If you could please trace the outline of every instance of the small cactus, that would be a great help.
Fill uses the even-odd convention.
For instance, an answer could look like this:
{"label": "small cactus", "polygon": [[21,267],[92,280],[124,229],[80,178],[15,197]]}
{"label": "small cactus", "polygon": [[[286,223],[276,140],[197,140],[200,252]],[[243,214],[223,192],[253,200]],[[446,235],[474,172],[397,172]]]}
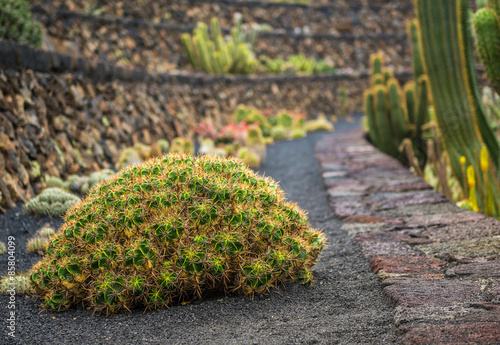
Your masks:
{"label": "small cactus", "polygon": [[26,203],[23,207],[24,212],[34,215],[41,216],[49,216],[58,217],[62,216],[76,203],[81,200],[78,197],[66,191],[59,188],[52,187],[45,189],[37,196]]}
{"label": "small cactus", "polygon": [[181,137],[175,137],[172,142],[170,149],[170,153],[181,153],[194,155],[194,147],[193,142],[189,139]]}
{"label": "small cactus", "polygon": [[313,120],[306,121],[305,126],[305,128],[307,132],[323,131],[332,131],[334,128],[333,124],[323,115],[319,115],[317,119]]}
{"label": "small cactus", "polygon": [[50,238],[46,236],[36,236],[27,241],[27,251],[30,253],[45,252],[46,248],[50,241]]}
{"label": "small cactus", "polygon": [[28,275],[24,274],[20,274],[18,275],[10,276],[8,275],[3,277],[0,281],[0,293],[7,294],[14,289],[16,294],[28,294],[34,292],[31,286],[30,280]]}
{"label": "small cactus", "polygon": [[3,254],[7,253],[7,250],[6,245],[2,242],[0,242],[0,255]]}

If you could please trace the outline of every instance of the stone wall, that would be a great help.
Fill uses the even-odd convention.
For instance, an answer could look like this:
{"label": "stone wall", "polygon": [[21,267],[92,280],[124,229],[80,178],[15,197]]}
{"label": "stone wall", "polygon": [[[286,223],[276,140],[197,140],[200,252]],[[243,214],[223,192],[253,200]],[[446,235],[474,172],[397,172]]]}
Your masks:
{"label": "stone wall", "polygon": [[310,6],[256,1],[247,2],[229,1],[186,0],[170,2],[166,1],[156,1],[147,3],[142,6],[137,6],[137,2],[132,0],[112,1],[96,1],[90,4],[88,0],[60,1],[42,2],[35,10],[43,9],[53,13],[60,11],[96,14],[109,17],[148,20],[173,25],[193,25],[199,21],[208,22],[213,16],[220,19],[222,27],[227,28],[232,26],[234,13],[241,13],[245,23],[269,24],[274,30],[292,31],[305,28],[313,33],[317,33],[338,35],[345,33],[360,35],[381,33],[390,34],[398,34],[404,32],[406,20],[414,18],[414,11],[411,3],[387,1],[378,4],[353,2],[349,1],[333,3],[327,3]]}
{"label": "stone wall", "polygon": [[[95,61],[101,60],[121,66],[134,66],[146,69],[152,73],[162,73],[179,70],[192,71],[191,67],[180,38],[182,33],[192,31],[193,26],[184,26],[165,24],[153,24],[141,21],[90,16],[73,13],[60,13],[54,17],[46,14],[38,16],[45,26],[53,47],[57,51]],[[329,34],[305,34],[266,32],[260,34],[255,47],[256,56],[263,54],[272,57],[286,57],[291,54],[301,54],[319,59],[325,59],[338,67],[364,71],[369,67],[369,54],[380,49],[398,70],[408,70],[411,65],[409,46],[404,30],[401,34],[385,34],[355,35],[348,33],[337,36]]]}
{"label": "stone wall", "polygon": [[[140,70],[131,70],[62,55],[7,42],[0,42],[0,153],[0,190],[3,195],[0,207],[12,207],[13,202],[25,200],[33,196],[33,188],[44,174],[64,177],[73,173],[85,173],[112,166],[120,150],[137,142],[149,144],[160,138],[172,139],[176,136],[192,136],[195,123],[209,118],[216,125],[226,124],[239,103],[257,107],[271,114],[281,110],[303,111],[309,118],[322,113],[329,115],[338,113],[340,87],[345,85],[347,92],[347,112],[361,110],[362,94],[368,83],[368,76],[339,75],[300,77],[294,76],[266,77],[213,77],[203,74],[187,76],[166,74],[152,75]],[[410,75],[398,75],[402,79],[407,79]]]}

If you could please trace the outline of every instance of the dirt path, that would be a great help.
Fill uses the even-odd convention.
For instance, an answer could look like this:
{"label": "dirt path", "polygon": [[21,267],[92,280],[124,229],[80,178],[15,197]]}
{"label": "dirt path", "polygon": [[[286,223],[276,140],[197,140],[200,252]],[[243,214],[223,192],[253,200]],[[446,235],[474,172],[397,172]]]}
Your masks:
{"label": "dirt path", "polygon": [[[380,286],[358,249],[340,228],[340,223],[332,216],[313,150],[315,143],[323,134],[315,134],[301,140],[278,143],[268,149],[268,157],[261,171],[279,181],[288,198],[309,212],[309,221],[313,227],[324,229],[328,237],[329,244],[314,270],[315,283],[310,287],[290,284],[262,298],[229,297],[219,296],[185,306],[175,306],[169,309],[151,312],[137,312],[109,317],[93,315],[91,311],[77,310],[56,314],[43,312],[33,299],[17,296],[16,303],[16,342],[7,337],[6,323],[2,320],[1,344],[199,344],[391,344],[400,343],[393,324],[393,308],[382,300]],[[7,313],[7,297],[2,294],[0,298],[1,318],[5,320]],[[336,131],[346,130],[354,125],[347,123],[336,124]],[[9,217],[9,227],[16,228],[15,217]],[[5,218],[0,217],[0,226],[5,226]]]}

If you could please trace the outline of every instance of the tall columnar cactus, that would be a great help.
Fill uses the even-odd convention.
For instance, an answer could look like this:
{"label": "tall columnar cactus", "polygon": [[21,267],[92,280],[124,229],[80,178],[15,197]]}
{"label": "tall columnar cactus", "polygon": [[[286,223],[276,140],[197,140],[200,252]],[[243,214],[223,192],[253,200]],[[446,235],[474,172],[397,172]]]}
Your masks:
{"label": "tall columnar cactus", "polygon": [[221,34],[219,22],[217,18],[212,18],[210,25],[210,35],[208,32],[208,26],[204,23],[199,23],[194,30],[192,38],[187,32],[181,36],[182,41],[187,53],[189,59],[195,68],[203,70],[211,74],[224,74],[228,73],[237,74],[247,74],[252,73],[257,63],[251,48],[251,42],[256,38],[252,36],[248,37],[241,29],[241,19],[236,19],[236,26],[231,29],[231,39],[227,42]]}
{"label": "tall columnar cactus", "polygon": [[[410,138],[412,143],[419,150],[415,150],[419,165],[423,166],[426,160],[425,151],[419,148],[424,146],[421,139],[423,125],[428,119],[427,79],[421,73],[418,83],[413,82],[407,83],[402,91],[398,81],[394,77],[392,71],[383,68],[383,56],[380,52],[371,56],[372,75],[371,80],[371,89],[364,93],[365,113],[367,117],[370,137],[375,146],[390,155],[405,160],[400,151],[401,144],[405,138]],[[422,85],[420,89],[421,93],[416,85]]]}
{"label": "tall columnar cactus", "polygon": [[[468,164],[474,164],[477,185],[484,185],[483,177],[477,159],[481,150],[482,146],[486,146],[493,165],[497,171],[499,167],[500,147],[493,131],[489,128],[484,107],[481,101],[475,75],[473,59],[470,27],[468,19],[468,0],[463,0],[416,0],[415,4],[420,30],[420,44],[425,68],[433,98],[436,121],[455,176],[465,190],[466,188],[463,169],[460,163],[460,159],[463,154]],[[497,189],[493,191],[497,201],[499,193]]]}
{"label": "tall columnar cactus", "polygon": [[130,167],[93,188],[88,196],[67,213],[64,223],[46,249],[47,255],[32,269],[30,277],[34,289],[44,300],[47,310],[62,311],[79,304],[103,313],[112,313],[140,308],[157,309],[179,302],[199,299],[211,293],[261,294],[281,283],[288,281],[309,285],[312,280],[311,269],[323,247],[325,238],[322,233],[309,227],[304,212],[284,198],[284,193],[272,179],[260,177],[237,160],[205,156],[194,157],[181,154],[172,154]]}
{"label": "tall columnar cactus", "polygon": [[[477,11],[473,18],[473,23],[474,31],[479,52],[487,73],[488,78],[496,92],[500,93],[500,26],[498,6],[495,6],[491,8],[485,7]],[[500,1],[492,1],[497,5]]]}

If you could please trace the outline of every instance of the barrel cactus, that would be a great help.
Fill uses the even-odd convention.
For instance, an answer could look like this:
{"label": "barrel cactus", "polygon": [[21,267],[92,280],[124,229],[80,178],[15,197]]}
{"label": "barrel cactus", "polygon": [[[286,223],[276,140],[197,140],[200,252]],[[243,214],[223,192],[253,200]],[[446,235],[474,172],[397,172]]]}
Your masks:
{"label": "barrel cactus", "polygon": [[103,313],[109,314],[136,308],[157,309],[176,303],[200,299],[211,293],[217,292],[247,295],[260,294],[288,280],[307,285],[312,281],[311,269],[324,245],[325,238],[321,232],[308,227],[305,213],[294,204],[286,201],[280,188],[272,179],[260,177],[235,158],[222,158],[211,156],[194,157],[182,154],[172,154],[128,168],[94,187],[85,199],[75,205],[65,216],[65,222],[47,247],[47,256],[35,265],[30,274],[33,289],[44,299],[47,310],[62,311],[79,304]]}

